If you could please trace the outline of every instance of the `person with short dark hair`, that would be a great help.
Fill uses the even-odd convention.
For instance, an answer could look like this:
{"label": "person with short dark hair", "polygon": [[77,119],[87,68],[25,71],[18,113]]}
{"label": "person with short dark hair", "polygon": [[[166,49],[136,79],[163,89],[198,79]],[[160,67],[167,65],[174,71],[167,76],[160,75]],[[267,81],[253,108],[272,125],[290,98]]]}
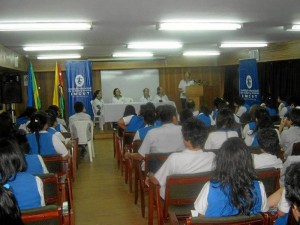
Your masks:
{"label": "person with short dark hair", "polygon": [[[300,142],[300,109],[292,109],[286,116],[286,118],[283,118],[280,123],[279,132],[281,132],[281,137],[280,135],[281,141],[281,146],[283,147],[285,158],[286,158],[292,154],[293,144],[297,142]],[[285,130],[283,128],[286,126],[289,128]]]}
{"label": "person with short dark hair", "polygon": [[115,88],[113,91],[113,95],[114,95],[112,99],[112,103],[116,103],[121,104],[119,103],[123,104],[125,102],[125,98],[121,95],[121,92],[119,88]]}
{"label": "person with short dark hair", "polygon": [[152,100],[151,95],[150,97],[150,92],[149,88],[144,88],[143,91],[143,96],[138,100],[141,102],[148,103],[146,102],[151,102]]}
{"label": "person with short dark hair", "polygon": [[166,181],[167,177],[173,174],[190,174],[204,172],[213,170],[213,161],[215,157],[215,154],[211,152],[203,152],[203,148],[208,134],[208,128],[199,120],[193,117],[188,119],[183,123],[182,128],[182,134],[184,139],[185,149],[181,152],[171,154],[161,167],[155,174],[153,179],[155,178],[161,186],[160,191],[160,195],[164,200],[165,194],[165,189]]}
{"label": "person with short dark hair", "polygon": [[250,108],[246,103],[245,105],[245,100],[241,97],[239,96],[234,98],[234,105],[236,108],[236,110],[235,115],[239,117],[239,119],[242,115],[244,113],[248,112]]}
{"label": "person with short dark hair", "polygon": [[200,107],[199,114],[195,117],[201,120],[207,127],[213,126],[215,125],[215,121],[213,119],[211,115],[211,110],[210,110],[205,106],[204,105]]}
{"label": "person with short dark hair", "polygon": [[145,105],[141,105],[140,108],[140,114],[138,115],[136,114],[134,106],[130,105],[127,105],[125,108],[124,112],[124,116],[117,121],[118,126],[123,129],[127,131],[125,132],[135,132],[139,129],[144,127],[145,125],[144,126],[143,116]]}
{"label": "person with short dark hair", "polygon": [[186,89],[187,87],[192,85],[194,84],[194,80],[191,79],[191,73],[187,71],[187,72],[184,73],[184,77],[180,82],[178,86],[179,91],[180,93],[180,97],[182,108],[182,110],[186,108],[186,100],[187,102],[186,95]]}
{"label": "person with short dark hair", "polygon": [[73,114],[73,115],[69,117],[69,127],[70,129],[72,125],[75,121],[82,120],[86,120],[91,121],[91,117],[90,115],[86,113],[86,111],[85,107],[83,103],[78,101],[79,102],[75,102],[74,107],[75,114]]}
{"label": "person with short dark hair", "polygon": [[258,180],[254,167],[250,151],[243,141],[239,138],[233,137],[224,142],[222,146],[216,155],[215,162],[215,168],[211,180],[205,184],[196,200],[194,204],[196,210],[200,216],[211,217],[218,217],[242,215],[248,215],[257,214],[261,212],[267,212],[269,208],[263,183]]}
{"label": "person with short dark hair", "polygon": [[163,87],[159,86],[158,88],[157,86],[157,93],[154,97],[153,102],[168,102],[169,100],[168,96],[165,94]]}
{"label": "person with short dark hair", "polygon": [[16,123],[18,126],[18,128],[23,130],[27,132],[28,132],[27,126],[29,123],[32,116],[36,111],[37,113],[37,109],[33,107],[27,107],[23,113],[16,119]]}
{"label": "person with short dark hair", "polygon": [[229,109],[227,108],[223,108],[218,112],[216,120],[216,124],[217,130],[215,131],[210,133],[205,144],[204,148],[207,149],[219,149],[221,146],[228,138],[233,137],[238,137],[238,135],[237,131],[233,130],[234,129],[235,121],[233,112]]}
{"label": "person with short dark hair", "polygon": [[125,157],[132,157],[139,160],[143,160],[146,154],[153,153],[164,153],[182,151],[184,147],[183,139],[181,131],[181,126],[177,125],[177,119],[176,108],[171,105],[163,105],[160,113],[160,117],[162,124],[162,126],[153,129],[148,132],[143,141],[138,153],[127,153]]}
{"label": "person with short dark hair", "polygon": [[138,129],[133,139],[134,140],[139,140],[143,141],[147,133],[152,129],[156,127],[155,124],[156,118],[155,111],[155,107],[153,108],[151,107],[150,109],[148,106],[143,115],[143,119],[145,124],[145,127]]}
{"label": "person with short dark hair", "polygon": [[186,108],[184,109],[180,112],[179,117],[180,124],[182,124],[188,119],[194,116],[192,111],[190,109]]}
{"label": "person with short dark hair", "polygon": [[252,154],[255,169],[272,168],[272,167],[277,168],[282,168],[282,161],[278,156],[280,149],[279,141],[277,132],[274,129],[270,128],[264,128],[260,130],[259,130],[257,134],[258,143],[261,151],[263,153],[259,154]]}
{"label": "person with short dark hair", "polygon": [[58,123],[56,127],[56,130],[60,132],[67,132],[66,128],[67,126],[66,122],[62,117],[61,112],[58,106],[56,105],[50,105],[47,110],[51,110],[55,112],[57,115],[57,123]]}

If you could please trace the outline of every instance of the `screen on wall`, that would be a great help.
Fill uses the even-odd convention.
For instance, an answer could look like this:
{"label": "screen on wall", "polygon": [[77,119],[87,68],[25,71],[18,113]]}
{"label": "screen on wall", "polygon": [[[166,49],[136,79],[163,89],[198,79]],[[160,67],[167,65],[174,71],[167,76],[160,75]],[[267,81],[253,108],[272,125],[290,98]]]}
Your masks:
{"label": "screen on wall", "polygon": [[153,98],[156,93],[156,90],[159,85],[159,73],[158,69],[136,69],[132,70],[107,70],[101,71],[101,83],[102,93],[103,99],[105,103],[112,103],[113,91],[116,88],[120,88],[122,97],[127,97],[132,98],[134,102],[138,102],[143,93],[143,88],[149,88],[150,94]]}

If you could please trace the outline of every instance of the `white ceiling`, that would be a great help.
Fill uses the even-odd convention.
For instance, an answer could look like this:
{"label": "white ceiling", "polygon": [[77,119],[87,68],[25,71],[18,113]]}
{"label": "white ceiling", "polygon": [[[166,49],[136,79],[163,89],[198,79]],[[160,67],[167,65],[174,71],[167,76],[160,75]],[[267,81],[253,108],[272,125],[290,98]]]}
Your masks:
{"label": "white ceiling", "polygon": [[[288,32],[283,30],[283,26],[300,23],[300,0],[294,0],[105,0],[15,0],[0,0],[0,22],[15,21],[76,21],[80,20],[92,22],[94,28],[89,31],[27,32],[0,32],[0,44],[5,46],[21,54],[34,58],[38,54],[34,52],[24,52],[22,46],[31,44],[76,43],[84,44],[85,49],[78,51],[84,58],[92,58],[111,57],[112,53],[118,51],[126,51],[126,43],[134,41],[165,41],[169,40],[182,42],[184,45],[182,49],[176,50],[153,51],[156,56],[182,55],[183,50],[197,50],[206,49],[218,50],[218,45],[224,41],[265,41],[269,43],[282,42],[293,40],[300,40],[300,32]],[[170,32],[156,30],[156,23],[170,20],[185,20],[216,21],[220,22],[227,21],[239,22],[243,24],[242,29],[236,31]]]}

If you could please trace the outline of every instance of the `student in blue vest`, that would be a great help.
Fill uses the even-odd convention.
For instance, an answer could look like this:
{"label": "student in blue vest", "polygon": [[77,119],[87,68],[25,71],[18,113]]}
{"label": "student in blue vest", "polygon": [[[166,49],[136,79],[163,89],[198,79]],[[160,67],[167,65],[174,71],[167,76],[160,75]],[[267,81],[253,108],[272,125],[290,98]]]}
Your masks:
{"label": "student in blue vest", "polygon": [[235,114],[240,118],[241,117],[243,113],[249,112],[250,108],[250,106],[246,104],[245,105],[245,100],[241,97],[239,96],[234,99],[234,105],[236,108]]}
{"label": "student in blue vest", "polygon": [[59,107],[55,105],[50,105],[47,110],[51,110],[55,112],[57,116],[57,124],[55,128],[57,131],[62,132],[67,132],[67,128],[66,130],[67,125],[64,119],[60,117],[62,116],[61,115]]}
{"label": "student in blue vest", "polygon": [[230,138],[225,142],[224,142],[215,159],[215,168],[211,180],[205,184],[196,200],[194,204],[195,209],[200,216],[211,217],[219,217],[241,215],[248,215],[257,214],[261,212],[267,212],[269,208],[264,186],[262,182],[258,181],[255,171],[250,151],[240,138]]}
{"label": "student in blue vest", "polygon": [[[274,128],[272,120],[269,114],[265,108],[258,108],[255,113],[256,123],[254,129],[250,129],[247,133],[245,137],[245,142],[247,146],[255,147],[259,147],[259,145],[257,137],[257,133],[260,129],[267,128]],[[279,136],[279,131],[278,133],[278,138]]]}
{"label": "student in blue vest", "polygon": [[21,218],[21,213],[17,203],[17,201],[11,189],[9,184],[6,183],[2,184],[1,182],[0,187],[0,218],[1,224],[16,225],[24,225],[24,224]]}
{"label": "student in blue vest", "polygon": [[135,132],[139,129],[144,127],[145,125],[142,117],[145,109],[145,105],[141,105],[139,115],[136,115],[135,110],[135,108],[131,105],[127,105],[124,112],[124,116],[117,121],[118,126],[123,129],[127,131],[125,132]]}
{"label": "student in blue vest", "polygon": [[27,125],[29,124],[31,117],[37,110],[36,108],[32,107],[27,107],[23,113],[16,119],[16,125],[17,125],[19,129],[23,129],[23,130],[27,131]]}
{"label": "student in blue vest", "polygon": [[26,172],[30,173],[31,174],[39,174],[48,173],[48,171],[41,156],[37,154],[35,154],[29,155],[29,145],[26,137],[26,133],[24,130],[20,129],[15,129],[10,114],[9,114],[5,112],[0,114],[0,137],[3,138],[11,138],[15,139],[19,146],[22,152],[25,156],[25,158],[27,166]]}
{"label": "student in blue vest", "polygon": [[66,138],[63,136],[61,132],[56,129],[57,125],[58,125],[57,118],[57,113],[55,111],[51,110],[47,110],[46,112],[49,117],[49,124],[48,122],[49,127],[47,129],[48,132],[52,134],[57,136],[64,144],[67,144]]}
{"label": "student in blue vest", "polygon": [[30,154],[51,155],[57,154],[61,154],[64,157],[68,157],[68,151],[64,144],[61,141],[57,136],[52,134],[47,131],[49,118],[47,114],[44,112],[38,112],[32,116],[31,121],[28,126],[28,127],[32,133],[28,134],[27,137],[30,147]]}
{"label": "student in blue vest", "polygon": [[145,127],[138,129],[133,139],[134,140],[139,140],[143,141],[147,133],[152,129],[156,127],[155,124],[156,119],[155,112],[155,106],[154,108],[150,108],[146,109],[144,113],[143,118],[145,125]]}
{"label": "student in blue vest", "polygon": [[207,127],[213,126],[215,125],[215,121],[213,119],[211,115],[211,111],[205,106],[201,106],[199,112],[199,114],[195,117],[201,120]]}
{"label": "student in blue vest", "polygon": [[41,179],[30,174],[25,172],[26,168],[26,163],[23,155],[15,139],[7,138],[2,138],[0,141],[0,167],[1,183],[8,183],[16,198],[18,205],[21,210],[25,209],[41,207],[45,205],[44,199],[43,186]]}

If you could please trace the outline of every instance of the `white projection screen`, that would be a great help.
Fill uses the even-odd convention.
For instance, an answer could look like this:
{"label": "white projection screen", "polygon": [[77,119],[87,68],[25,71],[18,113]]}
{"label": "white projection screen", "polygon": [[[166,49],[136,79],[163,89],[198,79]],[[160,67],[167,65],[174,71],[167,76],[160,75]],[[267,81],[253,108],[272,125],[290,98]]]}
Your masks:
{"label": "white projection screen", "polygon": [[150,88],[150,94],[152,97],[156,94],[156,90],[159,85],[159,73],[158,69],[135,69],[131,70],[105,70],[101,71],[101,79],[102,97],[105,103],[112,103],[113,91],[116,88],[120,88],[122,97],[128,97],[133,98],[134,102],[138,102],[139,98],[142,96],[143,92],[142,92],[144,88]]}

